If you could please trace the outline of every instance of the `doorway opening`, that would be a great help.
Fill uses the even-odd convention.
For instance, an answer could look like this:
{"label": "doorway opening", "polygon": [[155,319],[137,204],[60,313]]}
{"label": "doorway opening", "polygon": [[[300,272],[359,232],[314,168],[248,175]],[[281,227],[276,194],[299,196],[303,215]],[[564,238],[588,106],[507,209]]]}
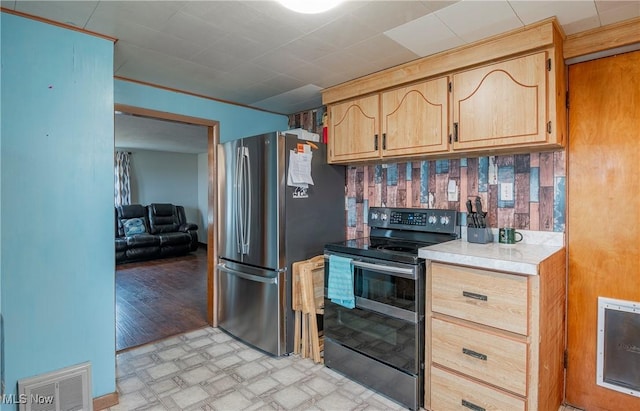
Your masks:
{"label": "doorway opening", "polygon": [[[206,212],[202,209],[202,218],[199,225],[205,225],[199,229],[199,242],[203,244],[195,251],[184,257],[177,257],[138,263],[134,262],[116,266],[115,279],[120,269],[133,271],[144,277],[144,270],[153,270],[155,265],[161,264],[168,267],[179,287],[191,288],[180,292],[189,293],[191,297],[204,294],[206,309],[206,323],[215,327],[214,297],[214,268],[215,261],[214,257],[217,253],[217,226],[215,217],[217,213],[216,172],[216,147],[219,141],[219,122],[207,119],[187,116],[119,104],[115,104],[115,112],[138,118],[144,121],[199,128],[206,130],[206,144],[204,148],[205,152],[197,155],[198,161],[206,167],[206,171],[199,170],[199,174],[203,174],[206,181],[206,188],[201,188],[206,198]],[[196,284],[189,284],[190,279],[181,277],[179,270],[197,270],[193,277]],[[140,344],[123,347],[117,342],[116,351],[132,348]],[[172,279],[168,276],[161,279],[167,280],[170,288]],[[118,318],[116,318],[116,337],[118,337]],[[161,294],[153,293],[147,298],[154,298]],[[206,288],[206,292],[202,293],[201,286]],[[118,297],[118,287],[116,287],[116,300]],[[176,294],[179,299],[181,294]]]}

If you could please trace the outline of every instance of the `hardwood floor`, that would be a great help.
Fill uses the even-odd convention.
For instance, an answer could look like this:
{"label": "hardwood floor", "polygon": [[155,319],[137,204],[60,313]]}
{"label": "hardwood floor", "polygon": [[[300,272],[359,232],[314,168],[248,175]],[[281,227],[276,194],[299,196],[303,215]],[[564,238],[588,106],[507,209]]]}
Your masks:
{"label": "hardwood floor", "polygon": [[116,350],[120,351],[178,334],[193,330],[207,325],[207,291],[207,261],[205,248],[200,248],[196,252],[180,257],[116,265]]}

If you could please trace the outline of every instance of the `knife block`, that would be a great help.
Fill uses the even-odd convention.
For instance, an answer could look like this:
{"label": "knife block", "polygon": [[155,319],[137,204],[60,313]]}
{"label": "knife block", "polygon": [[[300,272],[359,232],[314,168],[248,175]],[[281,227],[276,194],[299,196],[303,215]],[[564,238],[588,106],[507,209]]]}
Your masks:
{"label": "knife block", "polygon": [[489,243],[493,241],[493,236],[490,227],[482,228],[477,228],[467,227],[467,241],[471,243],[478,243],[482,244]]}

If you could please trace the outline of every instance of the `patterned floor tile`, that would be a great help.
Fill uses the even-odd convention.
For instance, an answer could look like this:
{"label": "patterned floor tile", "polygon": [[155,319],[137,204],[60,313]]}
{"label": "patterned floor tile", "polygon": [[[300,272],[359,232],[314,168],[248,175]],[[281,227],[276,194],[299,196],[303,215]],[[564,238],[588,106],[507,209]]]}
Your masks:
{"label": "patterned floor tile", "polygon": [[218,329],[205,328],[126,351],[117,355],[116,375],[120,403],[108,411],[134,410],[191,411],[266,411],[270,410],[287,411],[348,411],[403,410],[399,405],[332,370],[296,355],[273,357],[246,345]]}

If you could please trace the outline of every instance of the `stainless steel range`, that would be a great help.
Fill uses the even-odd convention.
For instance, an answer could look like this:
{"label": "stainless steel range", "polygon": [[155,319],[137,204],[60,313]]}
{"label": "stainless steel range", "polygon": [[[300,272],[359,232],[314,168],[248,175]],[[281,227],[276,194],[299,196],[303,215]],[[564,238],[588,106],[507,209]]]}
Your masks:
{"label": "stainless steel range", "polygon": [[424,378],[425,298],[425,262],[418,258],[418,248],[456,239],[459,235],[456,210],[392,208],[370,208],[368,218],[370,237],[325,245],[325,285],[338,275],[331,271],[332,259],[350,262],[353,272],[353,294],[356,307],[350,308],[328,298],[328,291],[325,287],[325,303],[324,326],[325,344],[324,353],[325,365],[369,387],[411,409],[418,409],[423,403]]}

